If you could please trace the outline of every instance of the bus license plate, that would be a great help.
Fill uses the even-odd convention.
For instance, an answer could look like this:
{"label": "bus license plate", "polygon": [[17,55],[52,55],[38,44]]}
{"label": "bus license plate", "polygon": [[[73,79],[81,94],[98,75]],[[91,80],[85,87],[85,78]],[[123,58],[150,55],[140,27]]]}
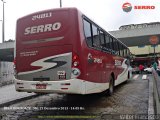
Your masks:
{"label": "bus license plate", "polygon": [[46,89],[46,84],[36,84],[36,89]]}

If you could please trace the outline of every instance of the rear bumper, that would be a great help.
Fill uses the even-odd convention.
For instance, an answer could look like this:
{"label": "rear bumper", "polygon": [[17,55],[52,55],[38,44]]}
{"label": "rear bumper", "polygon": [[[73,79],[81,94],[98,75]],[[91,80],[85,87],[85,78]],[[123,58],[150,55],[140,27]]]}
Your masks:
{"label": "rear bumper", "polygon": [[[61,81],[31,81],[21,80],[15,79],[15,87],[16,91],[21,92],[29,92],[46,93],[57,93],[74,94],[86,94],[85,89],[85,81],[80,79],[73,79]],[[46,84],[46,88],[44,89],[36,89],[36,85],[38,84]]]}

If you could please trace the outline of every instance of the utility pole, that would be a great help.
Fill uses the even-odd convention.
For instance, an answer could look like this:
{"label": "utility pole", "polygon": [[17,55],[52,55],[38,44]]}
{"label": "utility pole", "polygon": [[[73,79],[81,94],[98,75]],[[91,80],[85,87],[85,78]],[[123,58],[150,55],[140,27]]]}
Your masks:
{"label": "utility pole", "polygon": [[60,0],[60,9],[62,6],[62,0]]}
{"label": "utility pole", "polygon": [[154,62],[156,62],[156,56],[155,49],[156,45],[153,45],[154,51]]}
{"label": "utility pole", "polygon": [[4,2],[5,4],[4,0],[0,0],[3,2],[3,13],[2,26],[2,43],[4,43],[5,39],[5,12],[4,9],[5,11],[4,6]]}

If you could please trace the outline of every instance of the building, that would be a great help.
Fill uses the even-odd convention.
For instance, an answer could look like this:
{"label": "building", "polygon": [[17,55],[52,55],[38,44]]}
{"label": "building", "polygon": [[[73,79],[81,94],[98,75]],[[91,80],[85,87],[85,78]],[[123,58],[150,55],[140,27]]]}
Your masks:
{"label": "building", "polygon": [[[160,42],[160,22],[154,22],[150,23],[136,24],[125,25],[121,26],[118,31],[110,31],[111,34],[119,39],[128,46],[131,52],[134,56],[134,63],[138,65],[138,64],[142,64],[151,65],[154,60],[154,54],[156,58],[156,59],[160,57],[160,43],[159,41],[156,45],[152,45],[150,41],[150,39],[152,36],[156,36],[159,40]],[[154,46],[155,48],[155,55],[154,52]]]}

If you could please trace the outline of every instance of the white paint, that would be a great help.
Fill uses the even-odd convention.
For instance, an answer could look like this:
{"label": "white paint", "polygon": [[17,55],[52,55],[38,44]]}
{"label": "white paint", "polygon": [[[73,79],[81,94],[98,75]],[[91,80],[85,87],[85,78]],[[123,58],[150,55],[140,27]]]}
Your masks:
{"label": "white paint", "polygon": [[32,18],[32,20],[42,19],[50,17],[52,17],[52,12],[48,12],[50,13],[45,13],[34,15]]}
{"label": "white paint", "polygon": [[139,76],[140,75],[136,75],[132,78],[136,80]]}
{"label": "white paint", "polygon": [[33,26],[25,28],[24,36],[25,35],[27,35],[32,34],[45,32],[56,31],[60,29],[61,27],[61,23],[60,22],[56,22],[52,24],[47,24],[35,26]]}
{"label": "white paint", "polygon": [[143,75],[142,78],[143,80],[147,79],[147,75]]}
{"label": "white paint", "polygon": [[123,61],[121,67],[124,69],[122,73],[118,75],[117,80],[115,80],[115,86],[127,80],[128,78],[128,73],[129,69],[126,64],[127,59],[123,59],[125,60]]}
{"label": "white paint", "polygon": [[[40,92],[53,93],[57,93],[80,94],[84,94],[99,93],[109,88],[109,84],[107,83],[97,83],[86,81],[79,79],[62,80],[60,81],[46,81],[42,82],[36,81],[31,81],[19,80],[15,79],[15,86],[16,90],[21,90],[23,92]],[[47,88],[42,90],[36,89],[36,84],[47,84]],[[23,83],[23,85],[21,84],[22,85],[17,85],[17,81],[19,83]],[[65,86],[65,83],[70,83],[70,85]],[[64,90],[60,88],[69,88],[65,90]],[[23,88],[18,88],[20,87],[25,87]]]}
{"label": "white paint", "polygon": [[67,56],[71,54],[72,53],[63,53],[65,54],[61,54],[48,57],[38,60],[32,63],[31,62],[31,66],[40,66],[41,68],[37,70],[27,71],[23,72],[19,72],[18,75],[21,75],[33,73],[45,70],[53,67],[57,65],[57,63],[52,63],[54,62],[50,63],[46,62],[48,63],[43,62],[49,59],[63,56]]}

